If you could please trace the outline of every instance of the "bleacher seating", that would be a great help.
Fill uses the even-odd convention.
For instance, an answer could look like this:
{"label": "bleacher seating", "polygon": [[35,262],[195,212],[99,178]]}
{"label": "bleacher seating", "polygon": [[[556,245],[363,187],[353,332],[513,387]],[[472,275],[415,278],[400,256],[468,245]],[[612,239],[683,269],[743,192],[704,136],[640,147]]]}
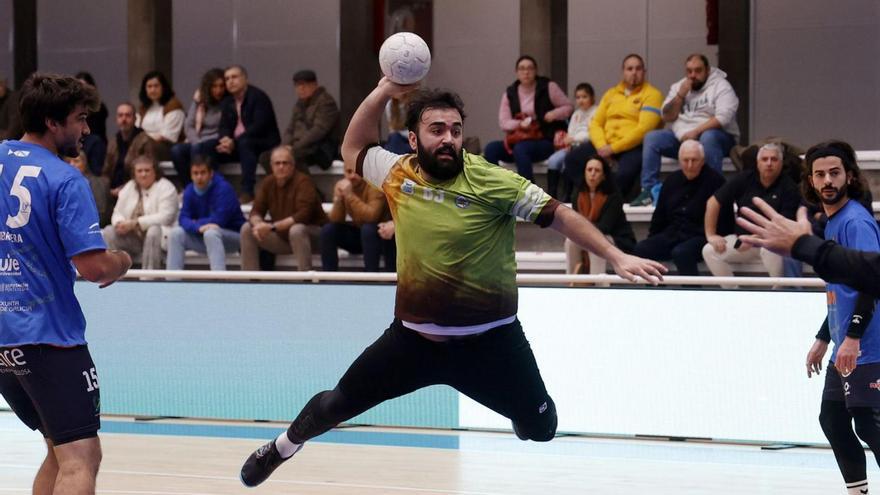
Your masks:
{"label": "bleacher seating", "polygon": [[[562,237],[556,233],[520,221],[517,226],[516,258],[519,270],[525,272],[544,272],[559,273],[564,272],[565,266]],[[861,151],[857,153],[860,166],[864,172],[871,186],[875,198],[880,198],[880,151]],[[328,199],[332,193],[332,186],[342,175],[343,163],[337,159],[326,171],[312,166],[310,170],[319,187]],[[653,206],[639,207],[631,207],[625,204],[624,211],[628,220],[632,223],[638,239],[645,239],[653,210]],[[340,268],[344,270],[362,270],[362,257],[339,250]],[[187,257],[187,267],[207,267],[207,257],[191,251]],[[291,255],[281,255],[276,258],[278,268],[289,269],[295,267],[295,258]],[[235,177],[241,173],[237,163],[222,164],[219,171],[227,176]],[[661,172],[667,174],[677,169],[677,160],[663,158]],[[170,162],[162,162],[161,166],[165,174],[173,177],[177,174]],[[539,181],[546,172],[546,166],[543,162],[535,163],[535,172]],[[239,255],[231,255],[228,259],[228,266],[236,270],[240,264]],[[763,270],[759,264],[744,267],[744,272],[759,274]],[[731,160],[724,160],[724,170],[728,175],[736,172]],[[880,219],[880,201],[875,201],[873,205],[874,215]],[[250,205],[244,205],[243,210],[247,216],[250,210]],[[314,266],[320,266],[319,256],[315,255]],[[265,175],[264,170],[258,166],[257,175]],[[324,209],[328,211],[332,203],[324,203]],[[701,265],[701,273],[709,272]],[[516,168],[511,164],[505,164],[509,168]]]}

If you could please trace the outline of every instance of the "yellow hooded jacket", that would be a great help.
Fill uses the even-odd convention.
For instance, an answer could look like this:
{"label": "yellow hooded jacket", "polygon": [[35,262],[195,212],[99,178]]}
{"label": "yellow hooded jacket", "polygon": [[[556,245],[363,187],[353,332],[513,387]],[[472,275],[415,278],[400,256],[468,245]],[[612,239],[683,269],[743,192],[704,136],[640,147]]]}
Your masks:
{"label": "yellow hooded jacket", "polygon": [[629,150],[641,144],[646,133],[662,126],[661,111],[663,96],[658,89],[646,82],[632,91],[629,95],[625,95],[625,86],[622,82],[607,91],[602,98],[589,127],[590,139],[596,149],[610,144],[615,154]]}

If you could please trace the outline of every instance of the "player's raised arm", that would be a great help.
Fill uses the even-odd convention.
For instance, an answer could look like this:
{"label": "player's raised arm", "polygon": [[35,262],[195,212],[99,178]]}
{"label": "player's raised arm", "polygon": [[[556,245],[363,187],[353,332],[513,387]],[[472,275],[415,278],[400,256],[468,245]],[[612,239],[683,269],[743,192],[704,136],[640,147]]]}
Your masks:
{"label": "player's raised arm", "polygon": [[379,138],[379,131],[378,124],[388,100],[393,96],[400,96],[415,89],[417,85],[399,85],[384,77],[379,82],[377,86],[362,102],[353,115],[345,134],[341,148],[346,170],[354,171],[356,167],[357,156],[367,144],[378,142]]}

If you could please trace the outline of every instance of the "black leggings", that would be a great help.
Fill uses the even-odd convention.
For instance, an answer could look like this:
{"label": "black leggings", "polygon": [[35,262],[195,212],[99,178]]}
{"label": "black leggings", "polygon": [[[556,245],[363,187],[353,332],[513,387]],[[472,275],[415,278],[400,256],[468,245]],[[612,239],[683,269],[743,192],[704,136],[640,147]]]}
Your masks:
{"label": "black leggings", "polygon": [[517,320],[474,337],[437,343],[426,339],[395,320],[387,330],[354,361],[333,390],[320,392],[309,401],[288,429],[288,436],[294,443],[302,443],[383,402],[431,385],[444,384],[451,386],[478,402],[512,420],[517,436],[523,440],[548,441],[555,436],[557,418],[555,406],[545,387],[530,347]]}
{"label": "black leggings", "polygon": [[[822,429],[832,448],[840,470],[846,483],[861,481],[866,479],[866,457],[860,439],[866,443],[874,453],[875,459],[880,466],[880,409],[867,407],[859,407],[847,408],[844,401],[822,400],[819,419]],[[852,429],[855,422],[855,430]]]}

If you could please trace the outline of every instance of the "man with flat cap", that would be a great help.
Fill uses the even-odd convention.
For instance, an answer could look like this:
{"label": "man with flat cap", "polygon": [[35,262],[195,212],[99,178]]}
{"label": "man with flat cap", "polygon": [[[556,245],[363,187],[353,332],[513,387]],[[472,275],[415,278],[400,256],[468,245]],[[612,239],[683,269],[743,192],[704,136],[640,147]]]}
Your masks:
{"label": "man with flat cap", "polygon": [[297,167],[306,172],[311,164],[327,170],[338,155],[339,137],[339,110],[336,102],[324,87],[318,85],[316,74],[313,70],[306,69],[297,72],[292,76],[297,99],[290,122],[284,133],[282,144],[289,146],[293,153]]}

